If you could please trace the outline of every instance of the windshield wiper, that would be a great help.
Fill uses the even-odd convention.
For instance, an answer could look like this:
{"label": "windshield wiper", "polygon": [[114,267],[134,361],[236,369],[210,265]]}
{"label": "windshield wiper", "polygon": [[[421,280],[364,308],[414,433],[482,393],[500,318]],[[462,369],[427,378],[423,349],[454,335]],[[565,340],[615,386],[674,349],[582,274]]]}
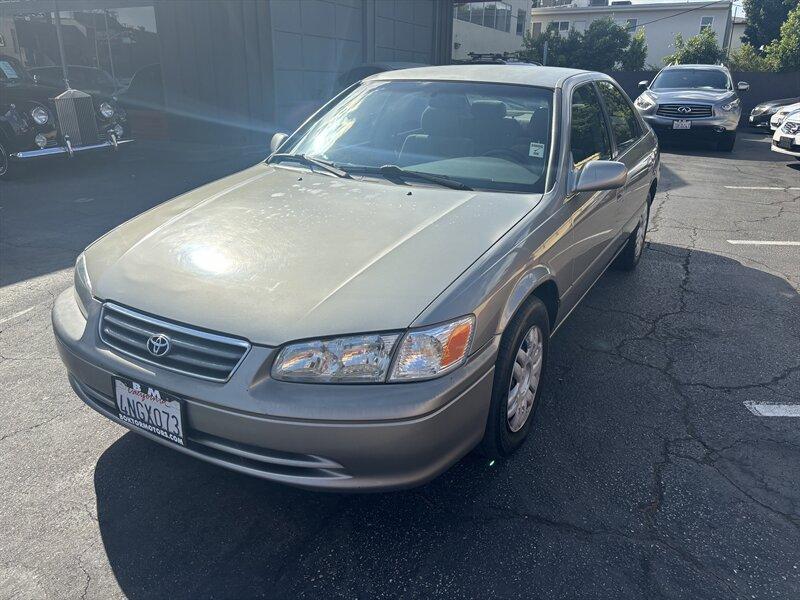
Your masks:
{"label": "windshield wiper", "polygon": [[278,153],[271,156],[268,163],[277,162],[284,160],[289,160],[301,163],[311,167],[312,166],[317,167],[340,178],[352,178],[347,172],[337,167],[332,163],[325,160],[302,154]]}
{"label": "windshield wiper", "polygon": [[352,172],[357,172],[371,174],[381,174],[390,177],[396,177],[402,179],[412,178],[443,186],[451,189],[467,191],[472,191],[473,188],[446,176],[440,176],[422,172],[405,169],[395,165],[384,165],[380,167],[360,167],[349,169]]}

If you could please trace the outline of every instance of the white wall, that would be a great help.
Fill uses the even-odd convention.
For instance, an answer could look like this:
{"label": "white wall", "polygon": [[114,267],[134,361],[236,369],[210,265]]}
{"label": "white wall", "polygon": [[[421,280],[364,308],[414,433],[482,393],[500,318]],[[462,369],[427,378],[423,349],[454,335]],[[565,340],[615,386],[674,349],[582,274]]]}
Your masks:
{"label": "white wall", "polygon": [[[511,5],[511,18],[509,32],[507,32],[460,20],[456,18],[456,9],[454,9],[453,30],[453,43],[452,58],[457,59],[467,59],[469,52],[482,53],[491,53],[514,52],[521,49],[525,32],[529,31],[531,0],[504,0],[505,3]],[[516,35],[518,10],[523,10],[525,15],[525,23],[523,27],[523,35]]]}
{"label": "white wall", "polygon": [[[712,28],[716,33],[720,46],[724,46],[726,39],[726,30],[730,16],[730,3],[722,3],[680,14],[687,9],[687,3],[676,5],[672,3],[669,9],[657,8],[652,5],[642,6],[579,8],[568,6],[546,9],[533,9],[532,23],[541,22],[543,32],[551,21],[569,21],[572,27],[576,23],[580,24],[577,29],[585,29],[594,20],[610,17],[622,25],[628,19],[638,19],[639,28],[644,28],[648,49],[646,65],[663,66],[663,58],[674,52],[674,42],[675,34],[680,32],[685,40],[699,33],[702,17],[710,16],[714,18]],[[660,20],[649,24],[641,25],[656,19]]]}

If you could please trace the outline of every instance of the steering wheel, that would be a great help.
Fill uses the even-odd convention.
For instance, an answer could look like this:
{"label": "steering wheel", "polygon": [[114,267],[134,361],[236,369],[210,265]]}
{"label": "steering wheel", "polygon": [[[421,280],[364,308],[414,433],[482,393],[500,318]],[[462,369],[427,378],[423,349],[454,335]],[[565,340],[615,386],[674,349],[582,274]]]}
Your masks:
{"label": "steering wheel", "polygon": [[504,149],[494,149],[486,152],[481,156],[490,157],[505,158],[522,165],[527,165],[529,162],[529,157],[518,151],[506,148]]}

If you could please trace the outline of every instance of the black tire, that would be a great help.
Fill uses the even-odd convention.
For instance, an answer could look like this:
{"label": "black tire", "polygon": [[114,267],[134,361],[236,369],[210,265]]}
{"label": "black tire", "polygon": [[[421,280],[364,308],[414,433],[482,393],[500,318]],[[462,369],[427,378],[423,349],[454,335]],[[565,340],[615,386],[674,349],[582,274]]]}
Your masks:
{"label": "black tire", "polygon": [[732,132],[726,132],[722,133],[717,143],[717,150],[725,152],[731,152],[733,151],[736,139],[736,131]]}
{"label": "black tire", "polygon": [[[635,269],[639,262],[646,246],[645,241],[648,226],[650,206],[653,198],[649,198],[647,205],[638,225],[630,235],[622,251],[617,257],[613,265],[614,268],[626,271],[631,271]],[[637,244],[638,237],[642,231],[641,243]]]}
{"label": "black tire", "polygon": [[0,143],[0,180],[5,180],[10,179],[14,172],[13,165],[9,158],[8,153],[2,143]]}
{"label": "black tire", "polygon": [[[542,390],[546,384],[546,372],[550,333],[550,321],[546,307],[538,297],[532,296],[518,311],[506,328],[501,340],[495,368],[491,402],[484,435],[478,450],[487,458],[498,459],[509,456],[523,444],[537,416]],[[518,351],[522,348],[527,334],[536,326],[541,334],[541,368],[531,408],[523,425],[516,431],[512,431],[508,418],[508,397],[511,386],[513,369]]]}

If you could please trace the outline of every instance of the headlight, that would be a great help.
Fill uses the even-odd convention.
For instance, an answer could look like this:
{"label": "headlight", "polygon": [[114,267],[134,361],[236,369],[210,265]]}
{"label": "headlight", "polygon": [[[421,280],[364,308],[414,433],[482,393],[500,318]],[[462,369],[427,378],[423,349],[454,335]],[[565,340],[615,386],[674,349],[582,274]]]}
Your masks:
{"label": "headlight", "polygon": [[46,109],[40,106],[36,106],[30,111],[31,116],[35,123],[39,125],[43,125],[47,123],[49,119],[49,115]]}
{"label": "headlight", "polygon": [[111,118],[115,113],[114,108],[107,102],[102,102],[99,107],[99,111],[102,116],[107,119]]}
{"label": "headlight", "polygon": [[[277,380],[315,383],[378,383],[388,381],[404,381],[433,378],[446,373],[462,364],[468,354],[474,323],[474,316],[468,316],[452,322],[420,330],[412,330],[405,333],[398,332],[358,335],[289,344],[281,350],[272,368],[272,377]],[[392,358],[395,353],[394,365],[389,375]]]}
{"label": "headlight", "polygon": [[642,110],[649,110],[656,106],[656,105],[652,98],[647,94],[643,93],[636,99],[635,103],[636,107]]}
{"label": "headlight", "polygon": [[740,100],[737,98],[726,104],[722,106],[721,107],[722,110],[728,112],[733,111],[738,109],[740,105]]}
{"label": "headlight", "polygon": [[85,262],[85,257],[83,253],[77,259],[74,272],[74,284],[75,296],[80,310],[85,318],[88,314],[88,307],[92,299],[91,283],[89,277]]}
{"label": "headlight", "polygon": [[395,343],[400,335],[396,333],[390,334],[369,334],[305,342],[289,345],[281,351],[272,369],[273,378],[280,380],[314,382],[380,382],[385,380]]}
{"label": "headlight", "polygon": [[403,381],[419,379],[427,379],[440,376],[458,367],[467,357],[474,327],[474,317],[470,315],[452,322],[423,330],[409,331],[404,337],[399,348],[389,381]]}

